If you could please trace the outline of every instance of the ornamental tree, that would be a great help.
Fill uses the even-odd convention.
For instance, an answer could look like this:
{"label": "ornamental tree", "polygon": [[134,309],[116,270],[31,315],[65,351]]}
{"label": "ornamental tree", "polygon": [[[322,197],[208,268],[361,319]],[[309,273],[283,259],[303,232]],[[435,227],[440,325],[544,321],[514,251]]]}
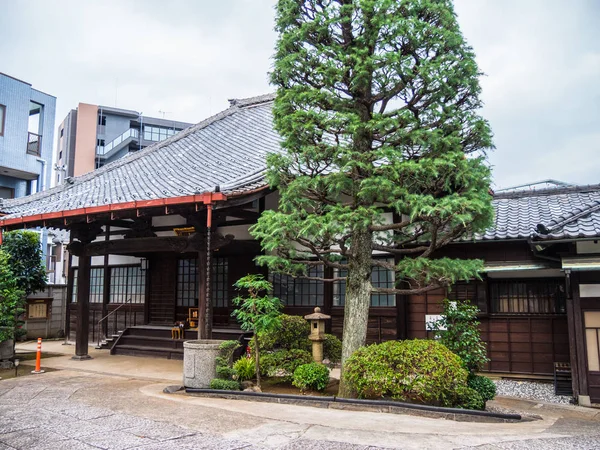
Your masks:
{"label": "ornamental tree", "polygon": [[234,286],[239,289],[248,292],[245,296],[240,295],[233,299],[233,303],[237,308],[232,314],[238,321],[242,329],[246,331],[251,331],[254,333],[253,342],[253,351],[255,358],[255,369],[257,385],[260,389],[260,353],[258,334],[271,331],[279,326],[280,320],[280,310],[282,305],[279,299],[271,296],[272,286],[262,275],[254,274],[250,274],[236,281]]}
{"label": "ornamental tree", "polygon": [[[252,231],[266,252],[258,261],[279,272],[308,278],[307,267],[324,266],[334,273],[323,281],[345,281],[346,289],[342,362],[365,343],[371,292],[410,294],[420,293],[475,276],[482,267],[481,261],[434,258],[434,251],[467,233],[479,232],[491,224],[493,213],[489,191],[490,171],[484,160],[486,149],[492,148],[492,134],[488,123],[479,115],[480,73],[472,50],[462,38],[451,0],[278,0],[275,30],[279,32],[271,81],[278,88],[273,110],[275,128],[282,137],[282,153],[268,156],[268,180],[280,193],[279,210],[264,212]],[[373,288],[369,277],[374,266],[395,271],[398,282],[394,288]],[[395,256],[395,264],[373,258],[374,250]],[[342,381],[340,395],[350,395]],[[393,213],[395,221],[385,220],[385,213]]]}
{"label": "ornamental tree", "polygon": [[8,254],[0,249],[0,342],[13,339],[14,340],[19,336],[19,332],[23,323],[20,319],[21,314],[25,312],[23,298],[24,292],[19,289],[16,279],[11,269]]}
{"label": "ornamental tree", "polygon": [[26,296],[40,291],[45,288],[47,276],[43,260],[43,256],[40,244],[39,234],[33,231],[18,230],[5,233],[3,239],[2,249],[8,254],[12,272],[16,279],[18,287],[25,292]]}

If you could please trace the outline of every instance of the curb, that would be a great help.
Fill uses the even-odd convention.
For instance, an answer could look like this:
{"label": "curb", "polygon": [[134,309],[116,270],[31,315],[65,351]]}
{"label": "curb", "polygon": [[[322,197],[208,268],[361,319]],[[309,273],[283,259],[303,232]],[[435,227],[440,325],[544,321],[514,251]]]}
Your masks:
{"label": "curb", "polygon": [[508,414],[493,412],[442,407],[383,400],[350,399],[335,397],[302,396],[298,395],[233,391],[197,388],[184,388],[187,394],[197,394],[207,397],[213,397],[237,400],[256,401],[293,404],[326,408],[389,413],[396,414],[406,414],[466,422],[523,422],[531,420],[518,414]]}

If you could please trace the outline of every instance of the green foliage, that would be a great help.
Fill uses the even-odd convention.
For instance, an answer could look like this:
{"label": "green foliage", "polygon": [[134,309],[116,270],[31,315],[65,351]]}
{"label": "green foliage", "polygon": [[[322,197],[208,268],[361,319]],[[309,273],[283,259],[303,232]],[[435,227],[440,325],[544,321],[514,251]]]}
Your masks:
{"label": "green foliage", "polygon": [[342,342],[335,336],[331,334],[325,334],[324,338],[323,346],[324,358],[329,360],[333,364],[337,363],[341,361],[342,351]]}
{"label": "green foliage", "polygon": [[481,394],[476,390],[470,387],[462,387],[457,390],[457,396],[455,406],[460,408],[476,410],[485,410],[485,401]]}
{"label": "green foliage", "polygon": [[240,345],[238,341],[232,340],[228,340],[220,344],[219,349],[219,356],[216,357],[216,372],[219,379],[226,380],[231,380],[236,373],[232,366],[233,362],[233,353]]}
{"label": "green foliage", "polygon": [[277,376],[286,379],[290,379],[299,365],[307,364],[313,361],[312,355],[307,351],[299,349],[292,349],[290,350],[278,350],[268,353],[263,354],[260,359],[261,373],[268,376]]}
{"label": "green foliage", "polygon": [[18,230],[4,233],[2,248],[9,256],[9,263],[20,290],[24,291],[26,296],[35,293],[44,289],[46,285],[46,272],[43,261],[43,257],[38,232]]}
{"label": "green foliage", "polygon": [[249,380],[255,377],[255,365],[254,361],[250,358],[243,357],[236,361],[233,366],[233,369],[239,381]]}
{"label": "green foliage", "polygon": [[4,250],[0,250],[0,342],[20,337],[24,332],[21,327],[24,322],[19,318],[25,311],[24,306],[25,302],[24,297],[24,291],[19,288],[17,280],[12,271],[9,256]]}
{"label": "green foliage", "polygon": [[310,330],[310,325],[303,317],[284,314],[279,315],[279,322],[277,326],[269,330],[259,333],[258,337],[260,346],[263,350],[286,349],[299,349],[309,351],[311,350],[311,343],[308,337]]}
{"label": "green foliage", "polygon": [[466,302],[458,301],[452,301],[445,299],[443,305],[443,311],[442,318],[433,325],[437,330],[435,333],[440,342],[463,360],[465,366],[470,373],[473,373],[480,370],[488,361],[486,349],[486,345],[481,338],[479,328],[479,323],[477,320],[478,308]]}
{"label": "green foliage", "polygon": [[319,391],[323,391],[327,386],[329,382],[329,369],[324,365],[313,362],[312,363],[304,364],[297,367],[293,374],[293,380],[292,384],[304,391],[310,389]]}
{"label": "green foliage", "polygon": [[[260,242],[265,253],[256,259],[273,271],[296,276],[306,276],[308,267],[317,264],[348,271],[345,315],[361,318],[369,307],[369,287],[363,286],[376,262],[372,260],[373,250],[397,252],[401,259],[388,267],[404,285],[400,293],[408,294],[417,289],[449,285],[456,280],[474,278],[483,267],[482,260],[435,259],[435,251],[463,235],[484,230],[494,222],[490,191],[491,174],[484,153],[493,147],[491,127],[479,114],[481,110],[479,72],[474,54],[461,33],[451,0],[356,0],[350,2],[279,0],[276,9],[277,42],[271,81],[278,88],[273,110],[275,130],[280,134],[283,152],[268,156],[267,179],[279,193],[279,209],[265,211],[250,232]],[[366,340],[366,323],[359,323],[345,338],[343,355],[348,356]],[[385,223],[383,213],[391,211],[404,219],[394,224]]]}
{"label": "green foliage", "polygon": [[240,384],[238,381],[221,379],[217,378],[210,381],[210,389],[223,390],[240,391]]}
{"label": "green foliage", "polygon": [[361,348],[348,359],[344,366],[343,376],[350,389],[360,397],[373,399],[390,398],[404,401],[441,406],[453,406],[457,404],[459,392],[467,388],[467,373],[460,358],[434,340],[390,341]]}
{"label": "green foliage", "polygon": [[258,388],[260,386],[260,347],[258,339],[258,334],[268,332],[278,327],[280,322],[280,310],[283,305],[278,299],[271,296],[268,292],[272,292],[272,285],[262,275],[254,274],[250,274],[238,280],[235,285],[238,290],[245,290],[247,293],[246,297],[241,295],[233,299],[233,304],[237,306],[232,314],[238,321],[243,330],[254,332],[254,341],[253,350],[255,357],[255,371]]}
{"label": "green foliage", "polygon": [[470,374],[467,381],[468,387],[478,392],[482,398],[484,402],[495,399],[496,394],[496,386],[494,382],[490,379],[484,376]]}

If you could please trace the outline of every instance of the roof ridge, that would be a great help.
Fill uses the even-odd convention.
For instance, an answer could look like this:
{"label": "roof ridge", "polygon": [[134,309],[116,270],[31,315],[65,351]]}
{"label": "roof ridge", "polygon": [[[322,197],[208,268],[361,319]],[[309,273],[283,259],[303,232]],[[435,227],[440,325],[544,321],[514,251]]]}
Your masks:
{"label": "roof ridge", "polygon": [[235,98],[229,99],[230,105],[233,106],[245,107],[254,105],[264,103],[270,102],[274,100],[276,96],[276,93],[270,93],[257,96],[239,99]]}
{"label": "roof ridge", "polygon": [[550,188],[535,190],[528,190],[520,191],[495,193],[493,197],[495,199],[512,199],[528,197],[543,196],[559,195],[567,193],[579,192],[579,193],[600,191],[600,184],[593,184],[591,185],[580,185],[557,188]]}

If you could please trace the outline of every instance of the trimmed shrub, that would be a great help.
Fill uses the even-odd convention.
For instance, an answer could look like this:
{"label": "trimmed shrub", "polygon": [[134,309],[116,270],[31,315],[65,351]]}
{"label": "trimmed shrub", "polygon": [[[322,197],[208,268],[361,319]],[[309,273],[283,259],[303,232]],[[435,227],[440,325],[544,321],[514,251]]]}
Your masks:
{"label": "trimmed shrub", "polygon": [[235,374],[236,376],[236,373],[234,369],[230,367],[226,366],[218,365],[216,368],[216,373],[218,378],[223,379],[232,379]]}
{"label": "trimmed shrub", "polygon": [[240,391],[240,383],[236,381],[232,380],[228,380],[216,378],[216,379],[211,380],[210,385],[210,389],[225,390]]}
{"label": "trimmed shrub", "polygon": [[230,381],[236,373],[232,367],[233,355],[236,349],[240,347],[240,342],[233,340],[228,340],[220,344],[219,349],[219,356],[215,357],[216,365],[216,373],[218,378],[223,380]]}
{"label": "trimmed shrub", "polygon": [[469,387],[462,387],[457,390],[456,395],[455,406],[464,409],[481,410],[485,409],[485,401],[479,392]]}
{"label": "trimmed shrub", "polygon": [[288,378],[292,377],[296,369],[301,365],[311,363],[313,360],[312,355],[305,350],[293,349],[291,350],[277,350],[273,352],[261,355],[260,361],[261,373],[268,376],[279,376]]}
{"label": "trimmed shrub", "polygon": [[323,391],[327,386],[329,382],[329,369],[324,365],[313,362],[308,364],[304,364],[297,367],[293,374],[293,380],[292,384],[304,391],[311,389],[319,391]]}
{"label": "trimmed shrub", "polygon": [[323,348],[324,358],[329,360],[332,363],[337,363],[341,361],[342,351],[342,341],[335,336],[331,334],[325,334],[325,339],[323,343]]}
{"label": "trimmed shrub", "polygon": [[381,399],[386,397],[403,401],[441,406],[453,406],[457,404],[457,392],[466,387],[468,373],[464,368],[462,360],[437,341],[416,339],[401,341],[391,341],[360,348],[346,362],[344,368],[344,379],[359,398]]}
{"label": "trimmed shrub", "polygon": [[472,388],[480,394],[484,402],[495,399],[496,394],[496,386],[494,382],[490,379],[484,376],[473,375],[469,375],[467,382],[468,387]]}
{"label": "trimmed shrub", "polygon": [[308,337],[310,330],[310,325],[303,317],[283,314],[279,316],[280,322],[279,326],[271,331],[259,333],[258,337],[261,350],[288,349],[286,350],[297,349],[311,351],[311,343]]}
{"label": "trimmed shrub", "polygon": [[237,376],[237,380],[241,381],[253,379],[255,376],[255,363],[253,359],[244,357],[235,362],[233,366],[233,370]]}

